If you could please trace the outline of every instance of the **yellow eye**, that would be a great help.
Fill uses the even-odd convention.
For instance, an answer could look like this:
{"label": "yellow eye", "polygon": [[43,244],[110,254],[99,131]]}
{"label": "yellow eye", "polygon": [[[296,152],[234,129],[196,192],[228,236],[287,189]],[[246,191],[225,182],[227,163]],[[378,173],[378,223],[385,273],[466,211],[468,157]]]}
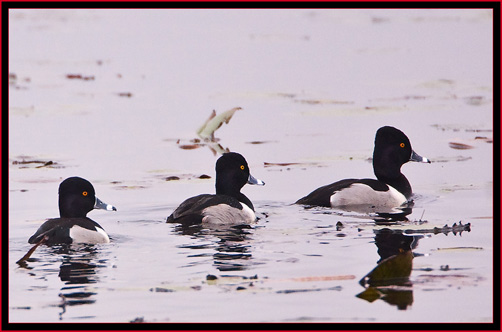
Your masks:
{"label": "yellow eye", "polygon": [[83,191],[82,194],[83,196],[87,196],[88,194],[88,192],[87,191]]}
{"label": "yellow eye", "polygon": [[240,167],[241,170],[244,170],[245,168],[244,164],[243,166],[242,164]]}
{"label": "yellow eye", "polygon": [[405,143],[400,143],[400,147],[403,148],[405,147]]}

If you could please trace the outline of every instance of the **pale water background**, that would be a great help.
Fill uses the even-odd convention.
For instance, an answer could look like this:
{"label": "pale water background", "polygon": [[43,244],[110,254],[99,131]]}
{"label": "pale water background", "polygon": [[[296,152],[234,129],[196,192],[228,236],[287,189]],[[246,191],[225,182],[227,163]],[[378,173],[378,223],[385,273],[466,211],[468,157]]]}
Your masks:
{"label": "pale water background", "polygon": [[[9,11],[9,322],[21,322],[421,322],[491,322],[493,318],[493,224],[492,13],[487,9],[348,10],[344,9],[264,10],[24,10]],[[380,226],[364,215],[319,209],[308,210],[290,204],[319,186],[349,177],[374,177],[370,160],[375,132],[382,125],[393,125],[407,133],[416,152],[432,160],[432,164],[407,163],[402,169],[416,192],[415,207],[407,222]],[[199,193],[214,193],[214,164],[218,156],[208,146],[182,150],[182,145],[192,145],[198,129],[214,109],[219,113],[235,107],[243,108],[215,133],[222,147],[244,154],[254,176],[267,182],[265,187],[246,186],[242,190],[254,203],[260,221],[250,229],[235,234],[222,230],[205,230],[186,235],[164,220],[182,200]],[[58,216],[57,189],[63,178],[78,175],[92,182],[100,199],[117,207],[118,212],[92,211],[88,216],[101,224],[112,238],[112,244],[66,248],[40,247],[24,267],[15,263],[31,246],[26,241],[46,218]],[[385,228],[407,230],[430,229],[459,222],[471,224],[471,231],[449,235],[426,233],[415,243],[413,269],[404,298],[380,295],[371,302],[356,296],[366,290],[357,282],[378,264],[375,230]],[[18,164],[23,161],[53,161],[42,168],[40,163]],[[206,281],[208,275],[217,276],[217,281]],[[198,179],[204,173],[212,179]],[[172,175],[181,180],[166,181]]]}

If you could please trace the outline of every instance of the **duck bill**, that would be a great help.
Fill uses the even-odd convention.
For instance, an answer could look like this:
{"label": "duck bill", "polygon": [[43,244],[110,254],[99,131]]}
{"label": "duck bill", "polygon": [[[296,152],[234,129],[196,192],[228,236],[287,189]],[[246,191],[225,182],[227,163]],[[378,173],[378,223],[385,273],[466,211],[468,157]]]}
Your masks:
{"label": "duck bill", "polygon": [[247,184],[248,183],[249,184],[262,186],[265,185],[265,182],[254,177],[250,174],[248,180]]}
{"label": "duck bill", "polygon": [[414,151],[412,149],[412,153],[410,158],[409,161],[412,161],[426,163],[430,163],[432,162],[428,159],[419,155]]}
{"label": "duck bill", "polygon": [[105,203],[98,198],[96,196],[95,206],[94,204],[94,209],[101,209],[109,211],[117,211],[117,209],[113,206]]}

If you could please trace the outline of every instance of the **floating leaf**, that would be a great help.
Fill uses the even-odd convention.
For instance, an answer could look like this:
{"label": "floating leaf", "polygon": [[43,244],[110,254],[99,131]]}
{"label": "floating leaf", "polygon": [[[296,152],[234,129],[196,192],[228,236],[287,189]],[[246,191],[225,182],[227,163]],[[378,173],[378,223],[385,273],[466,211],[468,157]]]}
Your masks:
{"label": "floating leaf", "polygon": [[29,160],[24,159],[20,160],[14,160],[11,165],[24,165],[19,167],[22,168],[27,168],[29,164],[30,166],[31,164],[38,165],[34,167],[36,168],[48,167],[51,168],[62,168],[64,167],[57,164],[57,163],[51,160],[47,161],[39,160]]}
{"label": "floating leaf", "polygon": [[297,282],[306,282],[323,281],[344,280],[351,280],[355,278],[355,276],[353,275],[336,275],[334,276],[319,276],[303,277],[291,278],[290,280]]}
{"label": "floating leaf", "polygon": [[140,189],[144,189],[148,188],[146,186],[136,185],[121,185],[123,186],[119,186],[115,187],[115,189],[122,190],[133,190]]}
{"label": "floating leaf", "polygon": [[493,143],[493,138],[489,138],[485,136],[477,136],[473,139],[478,140],[482,140],[486,142],[487,143]]}
{"label": "floating leaf", "polygon": [[167,181],[180,180],[180,177],[176,176],[169,176],[165,178],[165,181]]}
{"label": "floating leaf", "polygon": [[477,250],[483,250],[483,248],[481,247],[449,247],[447,248],[438,248],[435,250],[440,251],[460,251]]}
{"label": "floating leaf", "polygon": [[116,94],[120,97],[130,97],[128,98],[132,97],[132,93],[130,92],[121,92]]}
{"label": "floating leaf", "polygon": [[295,162],[287,163],[276,163],[264,162],[264,165],[265,167],[270,166],[285,166],[300,165],[300,163],[293,163]]}
{"label": "floating leaf", "polygon": [[466,149],[470,149],[475,148],[472,146],[467,144],[455,142],[449,142],[449,146],[450,148],[463,150]]}
{"label": "floating leaf", "polygon": [[472,96],[464,98],[465,101],[468,105],[477,106],[487,103],[487,101],[485,97],[481,96]]}
{"label": "floating leaf", "polygon": [[259,144],[263,144],[275,142],[277,141],[251,141],[249,142],[245,142],[248,144],[253,144],[257,145]]}
{"label": "floating leaf", "polygon": [[75,79],[86,80],[86,81],[90,80],[94,80],[95,78],[95,77],[91,75],[89,76],[85,76],[81,74],[67,74],[66,77],[68,79]]}
{"label": "floating leaf", "polygon": [[210,140],[214,142],[214,133],[217,129],[221,127],[224,122],[228,124],[233,115],[237,110],[241,110],[241,107],[236,107],[217,115],[215,111],[213,111],[208,119],[197,131],[197,133],[201,138]]}
{"label": "floating leaf", "polygon": [[289,162],[280,162],[276,163],[272,162],[264,162],[264,167],[273,167],[277,166],[279,167],[298,166],[306,167],[309,166],[316,167],[320,167],[320,164],[318,163],[309,163]]}
{"label": "floating leaf", "polygon": [[196,149],[201,147],[201,145],[197,144],[193,144],[191,145],[181,145],[178,147],[182,149],[189,150]]}

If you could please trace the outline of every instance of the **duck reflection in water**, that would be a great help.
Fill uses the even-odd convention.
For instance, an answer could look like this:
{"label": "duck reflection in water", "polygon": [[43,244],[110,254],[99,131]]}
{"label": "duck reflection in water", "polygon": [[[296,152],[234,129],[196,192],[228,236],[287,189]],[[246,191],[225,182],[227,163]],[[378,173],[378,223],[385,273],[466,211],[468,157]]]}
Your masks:
{"label": "duck reflection in water", "polygon": [[62,262],[60,266],[58,275],[64,285],[58,295],[61,299],[61,303],[57,306],[63,308],[59,315],[59,319],[63,321],[63,316],[66,312],[69,306],[92,304],[96,302],[95,296],[97,294],[94,288],[91,292],[88,287],[89,284],[99,283],[98,270],[106,266],[103,260],[98,260],[99,248],[94,245],[83,244],[81,245],[58,245],[50,247],[52,254],[62,255]]}
{"label": "duck reflection in water", "polygon": [[[193,243],[180,246],[180,248],[188,248],[194,250],[202,250],[212,248],[215,252],[211,255],[214,262],[214,266],[220,271],[241,271],[246,270],[252,266],[252,256],[249,243],[252,227],[248,225],[228,226],[213,227],[209,228],[199,225],[176,225],[174,229],[177,234],[184,235],[188,235],[196,239],[211,241],[209,244],[198,245]],[[199,257],[201,256],[192,254],[191,257]]]}
{"label": "duck reflection in water", "polygon": [[360,284],[367,289],[356,296],[371,302],[381,299],[391,305],[395,305],[400,310],[406,310],[413,302],[413,294],[412,283],[409,278],[412,270],[412,262],[414,255],[412,250],[416,248],[418,240],[424,236],[409,236],[405,235],[400,231],[394,231],[388,228],[379,230],[375,230],[375,243],[377,247],[380,258],[376,267],[360,280]]}

